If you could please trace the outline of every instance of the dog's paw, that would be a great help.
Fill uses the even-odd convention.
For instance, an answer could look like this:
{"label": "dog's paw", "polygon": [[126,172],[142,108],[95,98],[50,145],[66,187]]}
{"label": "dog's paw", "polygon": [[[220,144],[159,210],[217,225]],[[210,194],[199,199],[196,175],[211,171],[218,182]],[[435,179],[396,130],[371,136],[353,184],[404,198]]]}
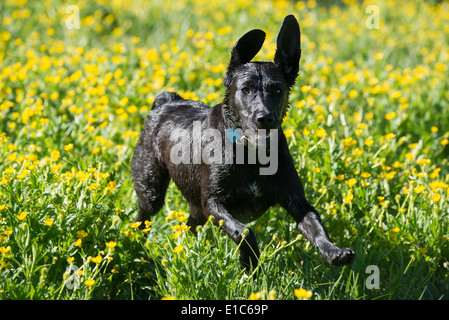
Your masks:
{"label": "dog's paw", "polygon": [[356,255],[354,251],[349,248],[339,249],[333,253],[329,260],[330,263],[335,266],[340,266],[352,264],[354,262]]}

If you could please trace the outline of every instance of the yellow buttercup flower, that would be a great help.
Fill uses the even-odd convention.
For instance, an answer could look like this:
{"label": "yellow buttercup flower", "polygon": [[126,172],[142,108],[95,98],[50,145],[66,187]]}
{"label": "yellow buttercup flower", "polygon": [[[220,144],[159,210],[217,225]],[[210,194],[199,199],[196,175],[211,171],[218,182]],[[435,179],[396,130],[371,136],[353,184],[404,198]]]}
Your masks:
{"label": "yellow buttercup flower", "polygon": [[25,220],[27,216],[27,212],[25,211],[20,212],[18,215],[15,215],[17,219],[21,221]]}
{"label": "yellow buttercup flower", "polygon": [[179,245],[173,249],[173,252],[178,253],[178,254],[183,250],[183,246],[181,244]]}
{"label": "yellow buttercup flower", "polygon": [[358,93],[357,91],[353,89],[354,90],[352,90],[349,92],[348,97],[352,99],[358,97]]}
{"label": "yellow buttercup flower", "polygon": [[363,172],[362,171],[361,176],[366,179],[367,178],[371,177],[371,174],[367,172]]}
{"label": "yellow buttercup flower", "polygon": [[352,178],[345,181],[345,183],[350,187],[354,186],[357,181],[355,178]]}
{"label": "yellow buttercup flower", "polygon": [[84,230],[79,230],[78,232],[77,230],[77,235],[79,238],[83,238],[87,236],[89,234]]}
{"label": "yellow buttercup flower", "polygon": [[262,293],[260,292],[256,292],[258,293],[251,293],[250,298],[249,296],[249,300],[260,300],[262,296]]}
{"label": "yellow buttercup flower", "polygon": [[140,220],[139,222],[129,223],[129,226],[134,229],[136,229],[140,226],[142,222]]}
{"label": "yellow buttercup flower", "polygon": [[325,137],[326,135],[327,134],[325,129],[323,128],[319,128],[321,129],[316,130],[315,135],[318,137]]}
{"label": "yellow buttercup flower", "polygon": [[418,194],[423,192],[424,188],[424,186],[422,185],[418,185],[414,190],[415,193],[419,193]]}
{"label": "yellow buttercup flower", "polygon": [[60,152],[58,150],[55,150],[51,151],[51,157],[53,161],[57,161],[60,157]]}
{"label": "yellow buttercup flower", "polygon": [[110,248],[110,249],[114,248],[117,244],[117,242],[111,241],[107,242],[106,243],[106,247]]}
{"label": "yellow buttercup flower", "polygon": [[411,153],[409,152],[405,154],[405,158],[409,159],[407,160],[412,160],[414,157],[415,156]]}
{"label": "yellow buttercup flower", "polygon": [[294,292],[295,297],[299,298],[300,299],[309,299],[313,294],[313,292],[302,288],[298,289],[295,289]]}
{"label": "yellow buttercup flower", "polygon": [[350,202],[352,201],[354,197],[352,192],[350,189],[347,194],[344,196],[343,201],[346,204],[352,203]]}
{"label": "yellow buttercup flower", "polygon": [[365,139],[364,144],[367,146],[371,146],[373,144],[374,140],[370,138],[366,138],[368,139]]}
{"label": "yellow buttercup flower", "polygon": [[101,255],[96,255],[98,256],[94,257],[91,259],[93,263],[94,262],[95,264],[99,264],[102,260],[103,259]]}
{"label": "yellow buttercup flower", "polygon": [[294,128],[290,127],[290,128],[284,131],[284,134],[286,138],[288,138],[292,136],[294,131]]}
{"label": "yellow buttercup flower", "polygon": [[305,127],[304,127],[302,132],[304,136],[308,136],[310,133],[310,131]]}
{"label": "yellow buttercup flower", "polygon": [[385,139],[391,140],[395,138],[396,136],[396,134],[392,133],[388,133],[390,134],[386,134],[385,137],[384,135]]}
{"label": "yellow buttercup flower", "polygon": [[117,185],[116,184],[114,181],[110,181],[107,186],[108,189],[112,191],[113,191],[115,190]]}
{"label": "yellow buttercup flower", "polygon": [[86,286],[91,287],[95,282],[95,280],[93,279],[89,279],[84,282]]}
{"label": "yellow buttercup flower", "polygon": [[417,161],[418,166],[419,165],[430,164],[431,160],[429,159],[424,158]]}
{"label": "yellow buttercup flower", "polygon": [[385,119],[390,121],[391,120],[394,118],[395,118],[396,114],[396,112],[389,112],[391,113],[387,113],[385,116]]}
{"label": "yellow buttercup flower", "polygon": [[437,202],[439,202],[441,198],[441,195],[439,194],[433,194],[430,196],[432,201]]}
{"label": "yellow buttercup flower", "polygon": [[11,249],[9,245],[8,247],[0,247],[0,253],[3,253],[1,254],[6,255],[10,250]]}

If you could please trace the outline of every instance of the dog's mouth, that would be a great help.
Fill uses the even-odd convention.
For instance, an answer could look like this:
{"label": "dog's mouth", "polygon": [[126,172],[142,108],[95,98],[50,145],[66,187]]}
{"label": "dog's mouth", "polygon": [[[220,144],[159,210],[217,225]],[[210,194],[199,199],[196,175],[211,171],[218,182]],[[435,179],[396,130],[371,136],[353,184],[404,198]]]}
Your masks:
{"label": "dog's mouth", "polygon": [[244,144],[251,145],[255,147],[262,145],[266,145],[269,144],[271,136],[271,130],[260,129],[260,130],[256,129],[254,131],[241,136],[239,139],[237,139],[236,143],[240,144]]}

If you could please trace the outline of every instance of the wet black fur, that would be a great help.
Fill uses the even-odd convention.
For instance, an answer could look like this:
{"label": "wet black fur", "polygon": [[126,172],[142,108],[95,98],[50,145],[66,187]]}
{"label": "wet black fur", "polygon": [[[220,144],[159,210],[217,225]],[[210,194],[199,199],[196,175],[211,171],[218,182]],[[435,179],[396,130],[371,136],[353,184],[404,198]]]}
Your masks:
{"label": "wet black fur", "polygon": [[[232,50],[230,63],[224,78],[226,93],[222,102],[212,108],[198,101],[186,100],[172,92],[163,92],[157,95],[133,154],[132,165],[132,175],[139,206],[137,221],[147,221],[162,208],[167,187],[171,178],[191,206],[188,224],[194,232],[196,227],[205,223],[210,215],[216,225],[222,221],[221,228],[236,244],[240,244],[240,262],[244,267],[257,266],[259,251],[255,235],[244,223],[257,219],[271,206],[279,204],[296,220],[298,231],[317,248],[323,258],[333,265],[343,265],[352,263],[356,254],[350,249],[342,249],[335,246],[329,238],[317,212],[306,200],[302,184],[295,168],[281,124],[288,107],[288,96],[298,74],[301,53],[299,25],[293,16],[287,16],[284,21],[278,36],[274,62],[250,62],[260,49],[265,39],[265,33],[259,29],[252,30],[239,39]],[[273,175],[259,175],[259,165],[241,164],[173,164],[170,160],[170,151],[174,144],[169,135],[177,128],[192,129],[192,121],[201,121],[202,129],[215,128],[223,132],[223,146],[227,128],[254,129],[278,129],[278,171]],[[243,237],[245,229],[248,234]]]}

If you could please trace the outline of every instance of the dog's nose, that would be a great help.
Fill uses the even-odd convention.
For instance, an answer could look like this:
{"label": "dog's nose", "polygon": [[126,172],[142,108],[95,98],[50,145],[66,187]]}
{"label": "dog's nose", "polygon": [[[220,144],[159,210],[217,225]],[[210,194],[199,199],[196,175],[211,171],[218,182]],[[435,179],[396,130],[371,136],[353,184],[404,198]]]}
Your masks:
{"label": "dog's nose", "polygon": [[260,128],[267,129],[272,128],[275,122],[275,115],[272,113],[265,113],[267,114],[262,114],[257,116],[257,122],[260,127]]}

